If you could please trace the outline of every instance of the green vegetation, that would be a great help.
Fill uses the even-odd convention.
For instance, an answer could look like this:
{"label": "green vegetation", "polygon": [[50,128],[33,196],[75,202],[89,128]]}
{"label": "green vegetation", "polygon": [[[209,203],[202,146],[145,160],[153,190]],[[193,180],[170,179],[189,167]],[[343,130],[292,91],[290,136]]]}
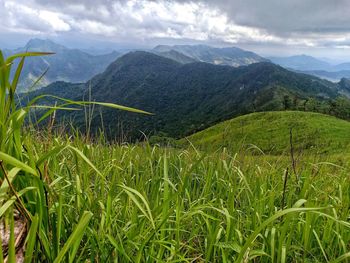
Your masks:
{"label": "green vegetation", "polygon": [[[47,139],[46,135],[32,138],[36,151],[46,153],[45,148],[53,149],[70,145],[78,149],[96,165],[95,169],[73,152],[66,152],[48,158],[46,185],[50,205],[49,214],[52,239],[50,244],[58,253],[67,241],[85,211],[91,212],[92,216],[79,246],[79,241],[74,242],[77,250],[76,254],[67,253],[66,257],[75,262],[88,260],[92,261],[107,262],[118,259],[119,262],[152,262],[156,261],[179,262],[240,262],[241,257],[262,262],[290,262],[294,260],[310,262],[322,262],[349,257],[350,227],[349,217],[350,197],[349,166],[340,167],[327,163],[333,159],[319,159],[309,156],[297,164],[297,172],[300,177],[299,182],[293,173],[289,172],[285,191],[284,187],[285,169],[292,171],[289,158],[241,155],[236,156],[224,151],[216,154],[194,151],[131,146],[106,146],[103,141],[87,145],[83,139],[75,138],[72,143],[58,137],[43,146]],[[46,259],[44,248],[37,242],[35,261]],[[346,162],[346,158],[339,158],[336,163]]]}
{"label": "green vegetation", "polygon": [[[104,73],[98,75],[85,84],[74,84],[58,82],[40,90],[29,94],[30,99],[42,94],[51,94],[75,100],[93,100],[127,105],[154,113],[155,115],[144,117],[138,115],[115,111],[111,109],[95,109],[91,122],[91,129],[93,133],[98,134],[103,122],[107,138],[119,141],[131,141],[144,140],[144,134],[148,137],[162,133],[167,137],[180,138],[228,119],[252,112],[263,111],[293,110],[312,111],[330,114],[346,119],[350,119],[350,101],[344,97],[340,97],[345,86],[336,84],[307,75],[294,73],[270,63],[259,63],[237,68],[214,65],[206,63],[192,63],[184,65],[148,52],[131,52],[118,59],[109,66]],[[57,119],[73,119],[75,126],[84,131],[85,127],[85,112],[62,112],[57,115]],[[54,105],[55,100],[42,102]]]}
{"label": "green vegetation", "polygon": [[[77,219],[75,227],[67,236],[66,241],[61,243],[61,221],[56,224],[56,220],[62,220],[62,216],[52,219],[50,211],[55,208],[58,200],[53,199],[51,204],[49,195],[53,193],[49,187],[48,162],[51,158],[64,151],[74,153],[75,158],[85,162],[98,173],[97,169],[91,162],[79,149],[72,146],[68,143],[38,150],[33,143],[30,131],[23,131],[24,122],[31,109],[36,108],[48,110],[36,124],[57,110],[77,110],[77,108],[69,108],[69,106],[83,106],[87,104],[91,105],[106,106],[111,108],[147,114],[147,112],[110,103],[91,102],[62,100],[63,104],[53,107],[34,104],[40,98],[35,98],[22,108],[16,106],[15,94],[26,57],[52,55],[52,53],[36,52],[29,52],[21,53],[5,58],[0,50],[0,177],[0,228],[1,234],[0,245],[1,249],[0,262],[12,262],[25,260],[26,262],[39,261],[60,262],[69,253],[70,263],[74,259],[84,232],[92,216],[92,212],[84,211]],[[49,121],[49,136],[45,138],[47,142],[51,141],[50,132],[54,121]],[[15,60],[19,60],[14,69],[14,74],[11,78],[12,68]],[[33,257],[34,248],[38,249]],[[29,231],[26,225],[30,225]],[[53,231],[57,228],[58,232]]]}
{"label": "green vegetation", "polygon": [[[0,250],[0,263],[6,257],[7,262],[15,262],[18,244],[14,228],[15,224],[22,219],[28,227],[23,241],[25,262],[240,262],[348,262],[350,258],[349,248],[350,238],[350,185],[348,155],[316,157],[310,153],[301,160],[295,160],[292,166],[288,156],[257,156],[224,150],[219,152],[201,151],[194,148],[180,149],[151,147],[147,144],[135,145],[109,145],[102,136],[92,141],[76,132],[69,136],[52,133],[53,116],[46,131],[37,132],[32,126],[22,129],[23,121],[33,103],[18,109],[14,105],[14,94],[20,69],[11,83],[8,77],[12,58],[4,60],[0,52],[0,108],[6,110],[0,111],[0,222],[5,224],[10,236],[8,246]],[[65,101],[48,112],[75,106],[84,106],[84,102]],[[21,219],[14,218],[14,211],[18,211]],[[131,110],[115,105],[102,105]],[[40,55],[33,53],[19,56]],[[21,66],[25,58],[21,58]]]}
{"label": "green vegetation", "polygon": [[227,148],[232,152],[243,150],[252,149],[255,151],[258,149],[266,154],[290,154],[290,133],[292,130],[292,145],[297,152],[312,152],[313,154],[322,153],[330,154],[339,153],[350,153],[350,122],[326,115],[315,113],[292,111],[286,111],[284,112],[269,112],[255,113],[242,116],[226,121],[190,136],[180,141],[183,145],[187,140],[201,149],[216,151],[221,148]]}

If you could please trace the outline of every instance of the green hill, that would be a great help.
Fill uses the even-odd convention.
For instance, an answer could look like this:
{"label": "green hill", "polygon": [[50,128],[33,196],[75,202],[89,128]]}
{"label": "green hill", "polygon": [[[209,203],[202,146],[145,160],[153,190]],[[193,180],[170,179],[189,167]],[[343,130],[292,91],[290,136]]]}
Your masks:
{"label": "green hill", "polygon": [[[267,154],[272,154],[289,153],[290,149],[290,130],[292,127],[293,145],[294,149],[299,152],[307,150],[317,153],[336,153],[347,152],[350,148],[350,122],[338,119],[334,117],[316,113],[302,112],[293,111],[295,112],[285,111],[287,112],[272,112],[254,113],[238,117],[228,121],[223,122],[186,138],[196,147],[206,150],[216,150],[223,147],[236,151],[249,148],[253,145],[257,147]],[[186,143],[184,139],[179,142]]]}

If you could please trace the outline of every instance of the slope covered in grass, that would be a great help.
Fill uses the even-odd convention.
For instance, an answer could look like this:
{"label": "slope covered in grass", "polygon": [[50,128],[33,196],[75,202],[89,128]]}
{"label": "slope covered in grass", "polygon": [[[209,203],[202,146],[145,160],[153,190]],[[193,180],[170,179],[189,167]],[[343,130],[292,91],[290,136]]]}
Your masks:
{"label": "slope covered in grass", "polygon": [[[290,130],[292,129],[293,146],[296,150],[301,151],[307,150],[319,153],[348,152],[350,148],[350,122],[338,119],[334,117],[316,113],[304,112],[295,112],[287,111],[285,112],[266,112],[250,114],[229,120],[216,125],[188,137],[188,140],[201,149],[208,149],[215,150],[224,147],[234,151],[251,147],[252,145],[256,146],[264,152],[274,154],[290,151]],[[185,142],[185,139],[180,142]]]}

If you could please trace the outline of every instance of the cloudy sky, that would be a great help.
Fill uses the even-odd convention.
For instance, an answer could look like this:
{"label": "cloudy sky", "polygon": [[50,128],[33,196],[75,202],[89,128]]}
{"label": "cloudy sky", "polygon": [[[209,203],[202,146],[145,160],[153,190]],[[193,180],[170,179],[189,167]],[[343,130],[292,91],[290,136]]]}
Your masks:
{"label": "cloudy sky", "polygon": [[0,47],[15,47],[23,45],[31,38],[49,38],[72,47],[136,47],[150,47],[157,44],[205,43],[217,46],[236,46],[254,51],[264,55],[274,55],[279,56],[303,53],[323,57],[342,59],[350,59],[350,0],[200,0],[196,1],[184,0],[72,0],[0,0]]}

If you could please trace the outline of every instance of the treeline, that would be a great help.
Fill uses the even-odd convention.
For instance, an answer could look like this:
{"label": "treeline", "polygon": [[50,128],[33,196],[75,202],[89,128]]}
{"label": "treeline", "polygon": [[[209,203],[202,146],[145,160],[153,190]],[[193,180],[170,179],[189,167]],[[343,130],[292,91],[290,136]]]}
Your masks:
{"label": "treeline", "polygon": [[283,98],[283,106],[284,110],[292,110],[305,111],[316,112],[331,115],[343,119],[350,120],[350,100],[344,96],[340,96],[335,99],[326,99],[328,100],[322,99],[310,98],[302,99],[295,96],[285,95]]}

